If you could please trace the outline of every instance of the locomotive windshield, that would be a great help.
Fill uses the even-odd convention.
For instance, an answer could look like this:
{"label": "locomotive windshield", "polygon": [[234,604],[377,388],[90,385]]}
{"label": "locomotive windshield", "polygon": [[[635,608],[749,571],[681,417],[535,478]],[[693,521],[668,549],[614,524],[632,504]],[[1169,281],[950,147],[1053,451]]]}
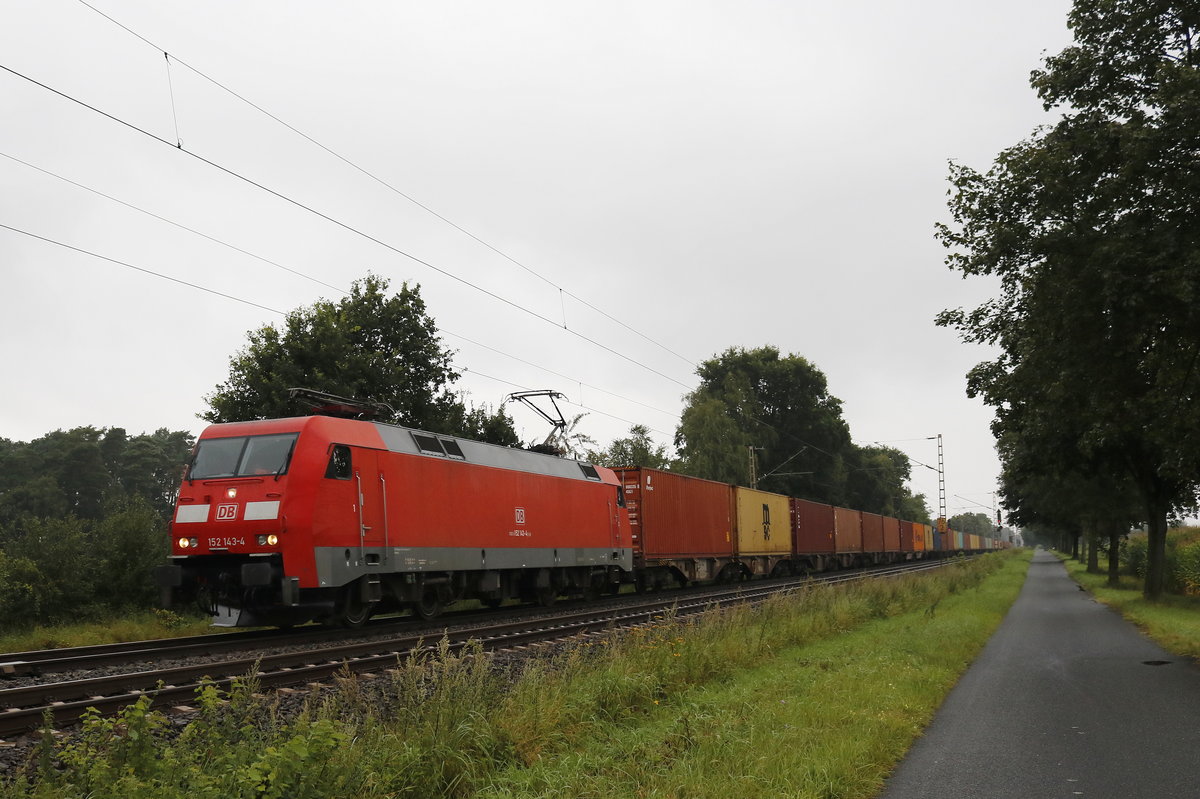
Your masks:
{"label": "locomotive windshield", "polygon": [[250,476],[279,475],[286,473],[297,435],[297,433],[286,434],[200,440],[187,475],[188,480]]}

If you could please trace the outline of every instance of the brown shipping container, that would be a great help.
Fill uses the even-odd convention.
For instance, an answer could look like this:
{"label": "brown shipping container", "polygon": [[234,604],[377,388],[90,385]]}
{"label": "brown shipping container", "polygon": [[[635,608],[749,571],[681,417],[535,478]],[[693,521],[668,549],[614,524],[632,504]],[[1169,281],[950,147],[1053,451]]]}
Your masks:
{"label": "brown shipping container", "polygon": [[615,469],[623,484],[634,533],[638,538],[634,546],[648,560],[677,557],[733,557],[732,487],[726,484],[647,468]]}
{"label": "brown shipping container", "polygon": [[907,552],[915,551],[915,534],[918,529],[918,525],[908,521],[899,521],[900,531],[900,550]]}
{"label": "brown shipping container", "polygon": [[835,507],[835,545],[837,553],[850,552],[862,552],[862,515],[859,511]]}
{"label": "brown shipping container", "polygon": [[883,517],[877,514],[862,512],[863,551],[870,553],[880,553],[885,551],[884,540],[884,530]]}
{"label": "brown shipping container", "polygon": [[737,555],[741,557],[771,554],[790,554],[792,550],[789,498],[782,495],[741,487],[735,487],[737,542]]}
{"label": "brown shipping container", "polygon": [[835,523],[833,506],[800,499],[791,499],[792,509],[793,537],[795,545],[794,554],[830,553],[835,551]]}
{"label": "brown shipping container", "polygon": [[900,524],[899,520],[891,517],[883,517],[884,541],[884,551],[893,552],[901,551],[901,539]]}

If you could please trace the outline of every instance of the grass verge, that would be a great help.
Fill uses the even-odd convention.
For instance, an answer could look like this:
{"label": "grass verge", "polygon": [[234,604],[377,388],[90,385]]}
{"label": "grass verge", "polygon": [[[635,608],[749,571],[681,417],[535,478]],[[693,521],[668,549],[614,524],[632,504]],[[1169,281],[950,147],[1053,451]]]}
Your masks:
{"label": "grass verge", "polygon": [[1100,601],[1116,610],[1138,627],[1163,648],[1172,653],[1200,660],[1200,598],[1166,594],[1159,602],[1149,602],[1142,594],[1142,579],[1123,574],[1118,588],[1107,587],[1107,574],[1089,574],[1084,563],[1064,557],[1059,553],[1071,577]]}
{"label": "grass verge", "polygon": [[210,618],[188,613],[178,613],[168,610],[147,610],[133,612],[108,619],[51,626],[42,626],[0,634],[0,653],[26,651],[167,638],[206,634],[223,630],[212,627]]}
{"label": "grass verge", "polygon": [[711,611],[698,619],[665,619],[651,627],[594,638],[555,657],[521,664],[518,674],[496,668],[477,653],[456,657],[445,649],[405,660],[387,676],[371,681],[346,675],[333,695],[310,703],[297,717],[280,712],[279,698],[261,698],[250,680],[226,698],[211,688],[197,698],[201,714],[182,734],[142,703],[114,721],[92,717],[74,742],[56,742],[48,736],[39,761],[26,775],[0,788],[0,797],[84,795],[92,797],[322,796],[583,797],[726,797],[746,792],[801,797],[871,797],[1004,616],[1022,583],[1029,558],[1005,554],[958,564],[931,574],[810,591],[758,605]]}

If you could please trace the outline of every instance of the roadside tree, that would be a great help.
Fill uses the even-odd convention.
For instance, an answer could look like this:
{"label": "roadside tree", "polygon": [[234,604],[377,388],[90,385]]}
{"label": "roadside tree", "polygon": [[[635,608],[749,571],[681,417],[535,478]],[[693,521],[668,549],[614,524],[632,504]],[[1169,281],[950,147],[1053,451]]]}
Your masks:
{"label": "roadside tree", "polygon": [[1192,401],[1200,387],[1200,174],[1195,161],[1200,142],[1200,11],[1194,3],[1135,0],[1077,0],[1069,18],[1076,42],[1033,74],[1032,83],[1047,109],[1061,112],[1060,120],[1000,154],[986,175],[959,164],[951,167],[953,223],[939,228],[939,237],[951,251],[947,264],[965,274],[998,276],[1001,294],[975,309],[943,312],[938,323],[957,328],[967,341],[999,346],[1001,355],[970,372],[967,391],[997,408],[997,436],[1004,436],[1009,411],[1023,412],[1025,433],[1010,442],[1015,448],[1053,438],[1041,428],[1056,424],[1064,430],[1084,478],[1116,472],[1135,486],[1149,529],[1149,564],[1144,592],[1154,599],[1163,593],[1167,518],[1173,509],[1193,505],[1200,476],[1200,405]]}

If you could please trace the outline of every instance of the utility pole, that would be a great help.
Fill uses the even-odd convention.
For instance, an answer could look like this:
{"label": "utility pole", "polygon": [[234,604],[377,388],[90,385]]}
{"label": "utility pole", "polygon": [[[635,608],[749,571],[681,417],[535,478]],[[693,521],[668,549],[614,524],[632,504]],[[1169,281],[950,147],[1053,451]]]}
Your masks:
{"label": "utility pole", "polygon": [[757,464],[756,451],[763,449],[752,445],[747,445],[749,462],[749,476],[750,488],[757,489]]}
{"label": "utility pole", "polygon": [[947,528],[947,510],[944,465],[943,438],[941,433],[937,434],[938,458],[939,500],[939,528],[943,533]]}

